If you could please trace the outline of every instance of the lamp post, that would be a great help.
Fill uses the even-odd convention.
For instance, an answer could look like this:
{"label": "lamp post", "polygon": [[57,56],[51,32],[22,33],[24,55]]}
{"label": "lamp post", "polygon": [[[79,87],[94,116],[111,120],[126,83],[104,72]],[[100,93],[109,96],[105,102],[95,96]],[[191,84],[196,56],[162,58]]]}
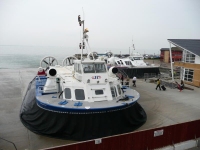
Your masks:
{"label": "lamp post", "polygon": [[170,49],[170,59],[171,69],[172,81],[174,81],[174,75],[172,61],[172,56],[171,47],[171,43],[169,41]]}

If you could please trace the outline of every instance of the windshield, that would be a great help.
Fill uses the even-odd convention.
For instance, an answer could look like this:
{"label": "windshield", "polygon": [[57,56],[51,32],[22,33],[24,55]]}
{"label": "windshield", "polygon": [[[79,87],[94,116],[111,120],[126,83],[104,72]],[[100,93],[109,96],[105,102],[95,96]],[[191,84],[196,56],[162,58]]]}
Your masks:
{"label": "windshield", "polygon": [[83,64],[83,69],[84,73],[101,73],[106,72],[105,64],[104,63],[90,64],[92,63],[88,64]]}
{"label": "windshield", "polygon": [[143,57],[129,57],[132,61],[137,60],[143,60]]}

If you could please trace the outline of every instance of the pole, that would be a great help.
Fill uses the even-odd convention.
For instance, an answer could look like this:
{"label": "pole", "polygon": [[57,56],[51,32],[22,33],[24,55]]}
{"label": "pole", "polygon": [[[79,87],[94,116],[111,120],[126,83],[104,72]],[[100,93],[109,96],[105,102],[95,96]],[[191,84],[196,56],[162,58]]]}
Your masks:
{"label": "pole", "polygon": [[81,57],[81,61],[82,63],[83,52],[83,48],[84,36],[84,20],[82,21],[83,25],[83,31],[82,44],[82,48]]}
{"label": "pole", "polygon": [[171,47],[171,43],[169,41],[170,49],[170,58],[171,70],[172,77],[172,81],[174,81],[174,75],[172,61],[172,56]]}

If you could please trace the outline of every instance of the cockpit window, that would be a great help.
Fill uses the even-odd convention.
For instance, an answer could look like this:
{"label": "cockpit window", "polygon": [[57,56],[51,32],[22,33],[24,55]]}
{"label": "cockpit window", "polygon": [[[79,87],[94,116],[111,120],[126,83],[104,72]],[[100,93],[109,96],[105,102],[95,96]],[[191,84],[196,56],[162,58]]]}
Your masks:
{"label": "cockpit window", "polygon": [[101,73],[106,72],[105,64],[101,63],[97,64],[95,64],[95,69],[96,73]]}
{"label": "cockpit window", "polygon": [[134,60],[141,60],[141,57],[134,57]]}
{"label": "cockpit window", "polygon": [[91,64],[83,64],[83,69],[84,73],[101,73],[106,72],[106,68],[104,63],[97,63],[93,64],[89,63]]}
{"label": "cockpit window", "polygon": [[118,84],[117,87],[119,95],[121,95],[121,88]]}
{"label": "cockpit window", "polygon": [[95,73],[94,66],[94,64],[83,64],[83,69],[84,73]]}
{"label": "cockpit window", "polygon": [[81,65],[79,63],[78,65],[78,73],[82,74],[80,73],[82,73],[81,69]]}
{"label": "cockpit window", "polygon": [[114,87],[109,88],[111,89],[112,98],[113,97],[117,97],[117,95],[116,88]]}
{"label": "cockpit window", "polygon": [[143,60],[143,57],[129,57],[129,59],[133,60],[131,61],[138,60]]}
{"label": "cockpit window", "polygon": [[81,69],[81,65],[80,64],[76,64],[75,62],[74,66],[74,70],[79,73],[81,74],[82,73]]}

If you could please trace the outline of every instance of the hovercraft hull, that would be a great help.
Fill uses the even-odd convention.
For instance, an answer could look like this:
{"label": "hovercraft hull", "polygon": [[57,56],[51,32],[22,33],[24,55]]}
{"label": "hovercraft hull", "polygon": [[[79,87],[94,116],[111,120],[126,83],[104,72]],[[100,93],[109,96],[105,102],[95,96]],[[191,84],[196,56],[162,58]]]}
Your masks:
{"label": "hovercraft hull", "polygon": [[144,110],[137,101],[124,109],[120,109],[113,111],[98,113],[88,113],[86,114],[82,113],[78,114],[72,113],[61,113],[50,111],[40,108],[37,104],[37,99],[35,95],[36,88],[35,83],[35,79],[33,79],[29,85],[21,107],[20,113],[20,117],[21,121],[24,125],[26,127],[33,132],[39,134],[63,139],[78,140],[86,140],[98,138],[108,136],[130,132],[134,131],[145,123],[147,118],[146,114]]}

